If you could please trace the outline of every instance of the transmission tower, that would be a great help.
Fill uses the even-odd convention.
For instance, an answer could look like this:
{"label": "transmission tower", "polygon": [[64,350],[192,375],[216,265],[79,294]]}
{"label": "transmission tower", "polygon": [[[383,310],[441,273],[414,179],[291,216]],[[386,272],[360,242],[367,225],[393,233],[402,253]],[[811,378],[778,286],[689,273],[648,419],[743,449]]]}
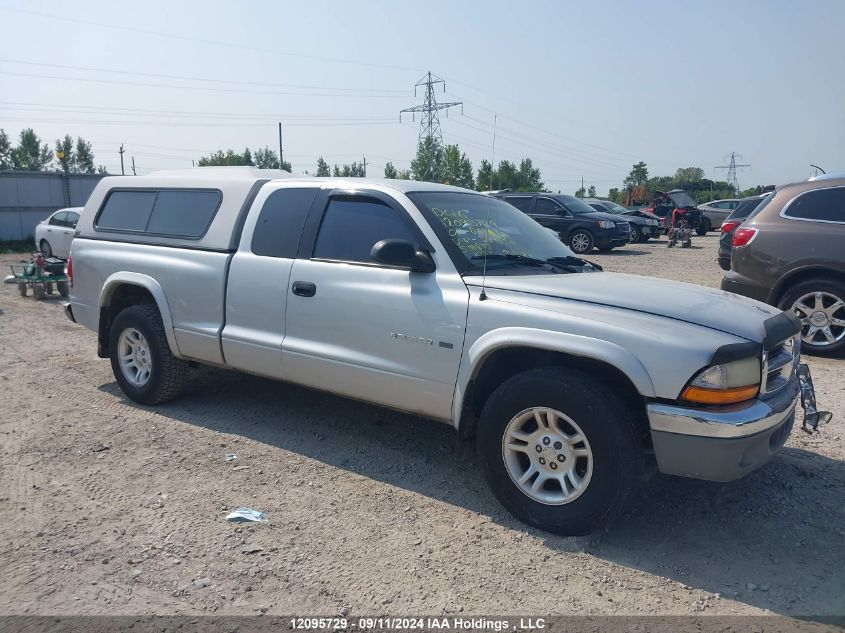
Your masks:
{"label": "transmission tower", "polygon": [[451,102],[437,103],[435,95],[435,85],[442,84],[445,93],[445,81],[429,71],[422,79],[415,84],[415,98],[417,94],[417,89],[425,86],[425,95],[423,104],[400,110],[400,123],[403,113],[411,113],[414,121],[416,113],[421,113],[421,118],[418,141],[422,142],[428,138],[432,138],[442,144],[442,133],[439,118],[439,110],[446,110],[448,117],[448,109],[452,107],[463,106],[462,102]]}
{"label": "transmission tower", "polygon": [[729,158],[729,164],[715,167],[715,169],[727,169],[727,174],[726,183],[733,185],[736,195],[739,195],[739,190],[737,176],[737,168],[750,168],[751,164],[738,164],[736,159],[742,160],[742,156],[735,153],[736,152],[731,152],[731,154],[725,156],[724,160],[728,161]]}

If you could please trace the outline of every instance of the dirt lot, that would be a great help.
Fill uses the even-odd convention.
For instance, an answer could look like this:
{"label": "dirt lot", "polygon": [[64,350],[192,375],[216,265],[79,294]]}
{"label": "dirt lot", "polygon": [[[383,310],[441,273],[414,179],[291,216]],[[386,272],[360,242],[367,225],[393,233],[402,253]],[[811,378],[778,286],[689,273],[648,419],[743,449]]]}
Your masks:
{"label": "dirt lot", "polygon": [[[822,434],[810,438],[797,430],[775,462],[741,481],[725,485],[662,477],[654,479],[640,505],[611,529],[590,538],[562,538],[527,528],[502,512],[474,464],[456,459],[453,432],[446,426],[250,376],[200,369],[183,399],[154,409],[128,403],[115,385],[108,362],[96,357],[94,334],[65,320],[58,299],[37,303],[6,284],[0,294],[0,614],[280,613],[419,614],[574,614],[845,614],[845,461],[843,361],[810,359],[820,404],[836,416]],[[713,232],[688,250],[668,249],[663,244],[638,245],[593,258],[610,270],[654,275],[717,286],[722,274],[715,262],[717,235]],[[242,504],[267,512],[266,523],[240,527],[223,520],[227,511]]]}

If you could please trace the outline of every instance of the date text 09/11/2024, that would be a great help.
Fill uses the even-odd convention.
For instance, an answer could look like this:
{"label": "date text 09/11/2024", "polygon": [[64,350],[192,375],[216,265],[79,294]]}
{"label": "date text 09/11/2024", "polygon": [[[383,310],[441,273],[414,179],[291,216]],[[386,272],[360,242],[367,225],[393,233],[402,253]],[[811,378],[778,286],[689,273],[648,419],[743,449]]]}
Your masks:
{"label": "date text 09/11/2024", "polygon": [[464,617],[361,617],[354,619],[343,617],[292,617],[289,622],[292,630],[328,630],[332,631],[355,630],[373,630],[396,631],[421,630],[445,630],[468,631],[479,630],[499,632],[508,630],[525,631],[546,629],[545,618],[520,617],[513,620],[506,618]]}

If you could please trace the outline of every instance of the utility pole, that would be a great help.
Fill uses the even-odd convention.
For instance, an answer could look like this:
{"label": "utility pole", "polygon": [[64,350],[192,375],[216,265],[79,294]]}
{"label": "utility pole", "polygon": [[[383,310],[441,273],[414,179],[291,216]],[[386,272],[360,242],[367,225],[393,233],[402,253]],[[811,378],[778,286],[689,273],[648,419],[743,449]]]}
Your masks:
{"label": "utility pole", "polygon": [[363,175],[365,178],[367,174],[366,171],[367,163],[366,158],[367,157],[363,156]]}
{"label": "utility pole", "polygon": [[279,121],[279,169],[284,169],[285,161],[285,156],[282,152],[282,123],[283,122]]}
{"label": "utility pole", "polygon": [[131,160],[131,164],[133,175],[137,175],[136,172],[136,170],[134,156],[132,156]]}
{"label": "utility pole", "polygon": [[751,164],[737,164],[737,159],[742,160],[742,156],[732,151],[730,155],[726,155],[724,161],[730,159],[729,164],[715,167],[714,169],[727,169],[727,175],[726,182],[733,185],[736,195],[739,195],[739,189],[737,177],[737,168],[751,168]]}
{"label": "utility pole", "polygon": [[[439,110],[445,110],[448,117],[448,108],[460,106],[463,114],[463,102],[451,102],[437,103],[435,93],[435,87],[438,83],[443,85],[443,92],[445,92],[445,81],[429,72],[415,84],[415,98],[419,87],[425,87],[425,95],[423,104],[407,108],[400,111],[400,124],[404,113],[411,113],[414,121],[416,113],[421,113],[421,120],[418,137],[418,145],[426,142],[430,143],[435,142],[441,145],[443,141],[439,118]],[[425,179],[430,179],[433,175],[433,167],[432,163],[434,152],[429,152],[430,162]]]}
{"label": "utility pole", "polygon": [[585,196],[584,182],[584,178],[582,175],[581,180],[581,198],[583,199]]}
{"label": "utility pole", "polygon": [[120,157],[121,169],[121,174],[125,176],[124,163],[123,157],[125,149],[122,143],[119,150]]}

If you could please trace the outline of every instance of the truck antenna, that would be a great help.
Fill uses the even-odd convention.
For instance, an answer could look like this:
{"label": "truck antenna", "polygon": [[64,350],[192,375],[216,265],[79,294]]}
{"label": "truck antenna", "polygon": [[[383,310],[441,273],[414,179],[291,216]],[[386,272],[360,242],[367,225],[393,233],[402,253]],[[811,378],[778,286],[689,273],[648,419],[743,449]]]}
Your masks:
{"label": "truck antenna", "polygon": [[495,144],[497,120],[497,115],[494,114],[493,138],[492,145],[491,170],[490,179],[488,185],[488,203],[487,216],[484,227],[485,233],[484,258],[483,263],[482,289],[478,299],[482,301],[487,299],[486,292],[486,278],[488,251],[489,246],[490,222],[490,215],[492,203],[492,170],[495,163]]}

